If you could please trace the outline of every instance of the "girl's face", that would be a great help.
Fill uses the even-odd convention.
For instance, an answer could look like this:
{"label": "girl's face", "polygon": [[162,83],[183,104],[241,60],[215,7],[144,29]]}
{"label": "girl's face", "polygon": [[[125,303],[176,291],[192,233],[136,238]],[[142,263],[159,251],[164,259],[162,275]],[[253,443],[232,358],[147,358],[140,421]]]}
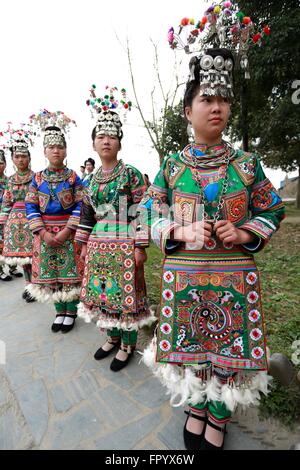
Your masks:
{"label": "girl's face", "polygon": [[6,167],[6,163],[4,162],[0,162],[0,175],[1,177],[4,173]]}
{"label": "girl's face", "polygon": [[117,158],[117,155],[120,149],[120,142],[118,138],[113,136],[105,135],[99,135],[95,137],[93,144],[93,149],[97,152],[101,159],[103,159],[108,162],[113,161]]}
{"label": "girl's face", "polygon": [[203,143],[218,141],[227,125],[230,114],[230,104],[227,99],[217,96],[200,96],[198,92],[193,100],[192,105],[185,108],[186,117],[191,123],[194,130],[196,142]]}
{"label": "girl's face", "polygon": [[28,169],[30,161],[30,157],[28,155],[22,154],[18,154],[14,153],[12,159],[14,164],[19,171],[25,171]]}
{"label": "girl's face", "polygon": [[50,164],[50,167],[56,168],[58,169],[63,167],[64,165],[64,160],[66,156],[66,147],[62,145],[50,145],[46,147],[45,146],[44,153]]}

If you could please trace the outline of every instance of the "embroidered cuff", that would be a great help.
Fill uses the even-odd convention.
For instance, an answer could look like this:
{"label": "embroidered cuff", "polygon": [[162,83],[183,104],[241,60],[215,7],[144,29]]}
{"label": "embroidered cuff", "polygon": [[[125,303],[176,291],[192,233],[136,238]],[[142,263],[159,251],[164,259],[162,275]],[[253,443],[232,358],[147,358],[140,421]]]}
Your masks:
{"label": "embroidered cuff", "polygon": [[36,233],[45,228],[44,224],[41,218],[40,217],[36,217],[36,218],[29,220],[28,221],[29,226],[30,230],[34,233]]}
{"label": "embroidered cuff", "polygon": [[88,241],[90,234],[90,232],[85,231],[87,230],[82,230],[78,228],[77,227],[76,234],[74,240],[79,243],[86,244]]}
{"label": "embroidered cuff", "polygon": [[239,229],[243,229],[247,230],[256,235],[260,238],[265,239],[263,240],[269,239],[276,230],[276,228],[274,224],[269,220],[265,218],[261,217],[257,217],[248,221],[244,224],[240,226],[239,225]]}
{"label": "embroidered cuff", "polygon": [[70,229],[76,231],[79,224],[80,218],[81,217],[71,215],[66,226]]}
{"label": "embroidered cuff", "polygon": [[175,222],[168,219],[161,218],[152,225],[151,230],[151,236],[155,244],[159,247],[163,254],[167,255],[166,248],[166,244],[170,237],[171,232],[177,227],[181,226]]}

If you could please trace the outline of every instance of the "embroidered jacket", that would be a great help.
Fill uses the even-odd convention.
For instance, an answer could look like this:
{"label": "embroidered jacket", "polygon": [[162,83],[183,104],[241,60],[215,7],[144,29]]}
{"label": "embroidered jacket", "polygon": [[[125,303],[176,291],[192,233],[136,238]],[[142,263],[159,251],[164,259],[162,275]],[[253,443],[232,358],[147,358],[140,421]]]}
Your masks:
{"label": "embroidered jacket", "polygon": [[[120,236],[129,237],[135,237],[134,232],[135,228],[128,226],[136,219],[135,206],[137,207],[148,187],[145,179],[142,173],[131,165],[126,164],[124,172],[111,182],[101,184],[93,178],[85,192],[82,208],[80,223],[76,233],[75,240],[81,243],[87,243],[90,235],[92,232],[101,237],[110,238],[116,238]],[[147,245],[147,241],[140,237],[136,245],[143,246]]]}
{"label": "embroidered jacket", "polygon": [[[43,215],[68,215],[70,216],[66,225],[69,229],[76,230],[80,219],[80,215],[83,193],[83,186],[80,178],[75,171],[65,168],[63,171],[70,176],[65,180],[54,184],[47,181],[44,176],[44,172],[38,172],[33,175],[32,182],[26,197],[26,211],[30,229],[35,233],[45,228],[42,218]],[[49,177],[59,174],[59,172],[48,171]]]}
{"label": "embroidered jacket", "polygon": [[4,190],[3,197],[1,203],[0,220],[0,224],[4,225],[7,221],[10,213],[15,203],[20,202],[24,202],[27,192],[29,188],[33,173],[32,171],[28,171],[28,175],[20,176],[17,172],[8,178],[6,186]]}
{"label": "embroidered jacket", "polygon": [[[216,167],[212,165],[208,168],[194,168],[183,161],[179,153],[166,157],[161,169],[140,204],[140,218],[145,231],[146,226],[151,227],[151,235],[153,240],[163,253],[168,254],[177,249],[181,243],[170,240],[171,231],[183,221],[187,224],[200,220],[197,213],[201,204],[199,188],[199,180],[206,200],[204,209],[211,219],[217,210],[216,206],[221,192],[224,179],[225,164]],[[229,220],[236,226],[251,232],[256,236],[254,242],[242,246],[245,251],[255,253],[262,249],[279,227],[281,221],[284,217],[284,206],[274,187],[264,173],[258,156],[238,149],[230,163],[228,169],[228,184],[224,197],[224,203],[220,219]]]}

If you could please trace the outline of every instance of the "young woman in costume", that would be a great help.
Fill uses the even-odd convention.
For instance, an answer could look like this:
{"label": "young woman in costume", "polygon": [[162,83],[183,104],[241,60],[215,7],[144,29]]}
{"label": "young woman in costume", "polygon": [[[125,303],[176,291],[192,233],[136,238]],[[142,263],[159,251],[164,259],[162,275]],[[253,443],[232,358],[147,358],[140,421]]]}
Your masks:
{"label": "young woman in costume", "polygon": [[[16,168],[16,172],[8,178],[7,184],[4,191],[1,208],[0,223],[3,227],[4,240],[3,245],[2,260],[10,267],[9,272],[16,277],[22,277],[22,274],[17,271],[17,265],[22,266],[25,278],[26,287],[31,281],[32,242],[32,237],[26,217],[25,204],[25,197],[30,185],[33,173],[30,168],[30,154],[26,140],[16,140],[10,148],[13,163]],[[22,297],[28,302],[32,302],[35,300],[33,296],[29,295],[25,288]]]}
{"label": "young woman in costume", "polygon": [[153,322],[147,304],[143,265],[146,260],[145,240],[134,241],[134,228],[130,226],[135,217],[133,206],[139,203],[147,187],[143,176],[140,171],[118,159],[123,133],[120,117],[115,111],[108,109],[100,112],[98,122],[92,133],[93,149],[98,153],[102,166],[97,170],[85,192],[80,222],[75,239],[83,244],[82,255],[86,262],[81,294],[82,301],[77,313],[90,322],[92,317],[97,317],[97,326],[101,329],[106,329],[108,337],[104,344],[97,350],[94,356],[97,360],[105,358],[115,349],[120,348],[110,366],[111,370],[118,371],[127,365],[133,354],[136,345],[139,327]]}
{"label": "young woman in costume", "polygon": [[74,241],[75,232],[79,222],[83,191],[82,181],[73,170],[67,168],[64,163],[66,157],[67,147],[64,134],[58,126],[48,126],[45,130],[43,143],[45,156],[49,163],[46,169],[34,174],[26,199],[26,210],[30,228],[34,236],[32,272],[32,282],[27,288],[28,292],[33,295],[41,302],[54,302],[56,317],[51,328],[53,332],[68,333],[74,326],[77,310],[83,267],[80,257],[80,248]]}
{"label": "young woman in costume", "polygon": [[[252,255],[263,249],[277,229],[284,216],[284,207],[273,186],[264,173],[258,155],[235,149],[222,138],[229,118],[232,98],[232,71],[234,63],[232,55],[227,49],[207,49],[190,61],[191,75],[186,87],[184,98],[184,114],[194,130],[195,141],[176,154],[166,157],[162,167],[141,203],[141,218],[151,226],[152,238],[164,254],[159,325],[157,335],[144,353],[143,359],[167,388],[174,406],[188,405],[187,418],[184,428],[184,441],[187,449],[219,450],[223,448],[226,424],[238,404],[245,406],[259,403],[260,392],[267,393],[270,378],[267,374],[266,347],[258,272]],[[173,206],[169,215],[167,206]]]}
{"label": "young woman in costume", "polygon": [[[4,150],[0,150],[0,208],[1,208],[3,197],[4,191],[8,181],[8,178],[4,173],[6,166],[6,161],[5,154]],[[3,267],[2,261],[0,259],[0,280],[4,281],[8,281],[12,280],[12,277],[4,272]],[[3,249],[3,239],[4,225],[0,225],[0,257],[1,257]]]}

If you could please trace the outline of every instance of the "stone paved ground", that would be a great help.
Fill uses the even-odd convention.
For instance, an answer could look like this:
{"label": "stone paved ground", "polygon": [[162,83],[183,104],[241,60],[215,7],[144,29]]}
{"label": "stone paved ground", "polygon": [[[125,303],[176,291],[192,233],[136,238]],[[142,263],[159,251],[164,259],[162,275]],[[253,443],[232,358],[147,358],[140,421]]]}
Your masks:
{"label": "stone paved ground", "polygon": [[[117,374],[109,370],[110,357],[98,362],[93,359],[93,354],[103,340],[94,324],[88,325],[78,320],[74,329],[66,335],[51,333],[50,326],[54,317],[54,310],[51,305],[27,304],[21,299],[23,279],[16,279],[9,283],[0,282],[0,345],[6,347],[6,363],[0,366],[0,449],[95,449],[116,450],[147,449],[152,450],[169,449],[184,450],[182,430],[185,419],[182,408],[176,409],[170,407],[165,391],[144,365],[138,363],[141,356],[137,353],[127,368]],[[300,442],[300,433],[296,436],[269,422],[260,423],[257,419],[246,415],[234,415],[226,443],[226,449],[289,449],[293,443]],[[252,427],[247,426],[249,417]]]}

